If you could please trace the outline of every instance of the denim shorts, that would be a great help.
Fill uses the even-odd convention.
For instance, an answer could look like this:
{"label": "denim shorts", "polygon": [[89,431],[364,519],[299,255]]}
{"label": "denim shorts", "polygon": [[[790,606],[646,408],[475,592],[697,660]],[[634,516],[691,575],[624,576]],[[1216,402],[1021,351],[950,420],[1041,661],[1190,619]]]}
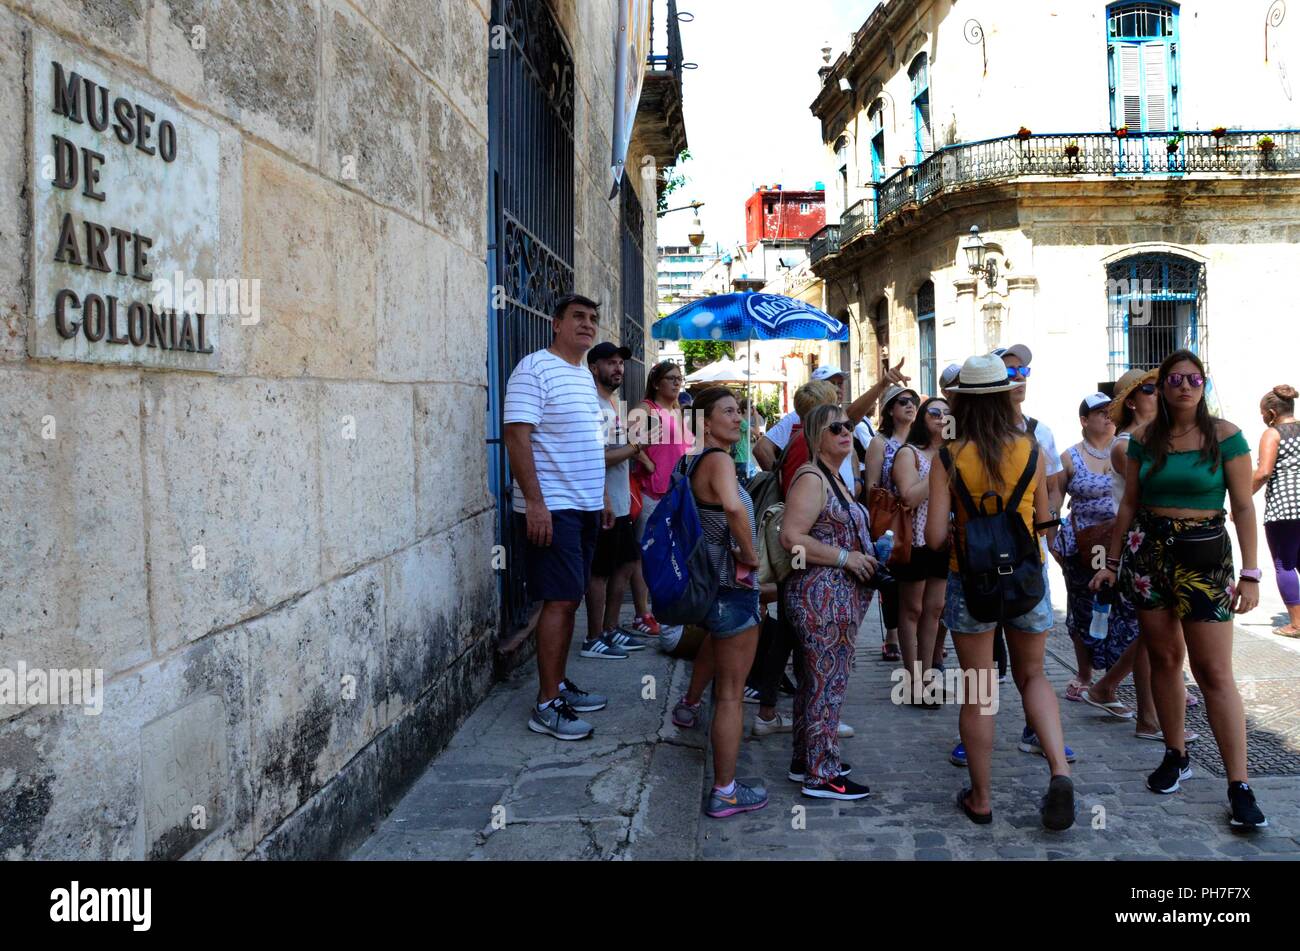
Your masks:
{"label": "denim shorts", "polygon": [[759,595],[758,590],[748,590],[725,588],[719,588],[717,599],[699,625],[713,637],[720,639],[736,636],[760,624]]}
{"label": "denim shorts", "polygon": [[[949,571],[943,619],[948,629],[955,634],[968,633],[979,633],[991,630],[998,626],[998,622],[981,621],[972,617],[968,611],[960,576],[957,572]],[[1001,626],[1031,633],[1043,633],[1054,627],[1047,568],[1044,564],[1044,597],[1031,610],[1020,616],[1006,620]]]}

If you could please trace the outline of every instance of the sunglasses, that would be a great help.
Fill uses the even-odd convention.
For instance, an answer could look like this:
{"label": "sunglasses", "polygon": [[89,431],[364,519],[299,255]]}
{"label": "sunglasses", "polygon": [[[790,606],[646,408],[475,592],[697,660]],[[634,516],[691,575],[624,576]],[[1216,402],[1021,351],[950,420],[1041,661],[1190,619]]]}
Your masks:
{"label": "sunglasses", "polygon": [[1166,385],[1172,388],[1179,388],[1185,380],[1188,384],[1191,389],[1199,389],[1204,385],[1205,377],[1199,373],[1184,374],[1175,372],[1171,372],[1166,379]]}
{"label": "sunglasses", "polygon": [[1153,395],[1156,391],[1156,385],[1153,383],[1144,383],[1137,387],[1138,391],[1146,395]]}
{"label": "sunglasses", "polygon": [[1029,366],[1022,366],[1020,367],[1007,367],[1007,378],[1011,380],[1018,379],[1026,379],[1030,376],[1031,370]]}
{"label": "sunglasses", "polygon": [[846,421],[837,421],[828,424],[827,429],[833,434],[837,436],[852,431],[852,424]]}
{"label": "sunglasses", "polygon": [[904,406],[913,406],[917,405],[917,401],[913,397],[907,396],[899,396],[894,401],[895,405]]}
{"label": "sunglasses", "polygon": [[944,417],[948,412],[944,409],[936,406],[932,406],[926,410],[926,414],[937,419]]}

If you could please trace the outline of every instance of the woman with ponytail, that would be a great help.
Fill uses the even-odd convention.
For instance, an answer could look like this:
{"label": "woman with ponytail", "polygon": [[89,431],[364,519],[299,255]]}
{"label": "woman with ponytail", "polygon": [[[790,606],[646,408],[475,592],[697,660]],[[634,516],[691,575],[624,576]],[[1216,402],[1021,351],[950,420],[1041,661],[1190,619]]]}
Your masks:
{"label": "woman with ponytail", "polygon": [[1300,561],[1300,424],[1294,417],[1297,389],[1287,384],[1279,384],[1263,396],[1260,406],[1261,415],[1267,427],[1259,443],[1259,465],[1253,474],[1252,491],[1257,493],[1261,487],[1267,485],[1264,520],[1264,530],[1274,565],[1277,584],[1289,616],[1289,624],[1274,629],[1274,633],[1286,637],[1300,637],[1300,579],[1296,573]]}

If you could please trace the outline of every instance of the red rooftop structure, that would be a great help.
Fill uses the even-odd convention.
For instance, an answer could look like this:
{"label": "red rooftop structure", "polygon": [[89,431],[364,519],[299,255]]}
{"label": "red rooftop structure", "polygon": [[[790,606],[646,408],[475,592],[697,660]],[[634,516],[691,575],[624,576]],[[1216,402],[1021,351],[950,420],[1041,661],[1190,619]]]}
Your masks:
{"label": "red rooftop structure", "polygon": [[825,225],[825,190],[783,190],[780,185],[759,187],[746,202],[746,246],[749,251],[761,240],[794,239],[807,240]]}

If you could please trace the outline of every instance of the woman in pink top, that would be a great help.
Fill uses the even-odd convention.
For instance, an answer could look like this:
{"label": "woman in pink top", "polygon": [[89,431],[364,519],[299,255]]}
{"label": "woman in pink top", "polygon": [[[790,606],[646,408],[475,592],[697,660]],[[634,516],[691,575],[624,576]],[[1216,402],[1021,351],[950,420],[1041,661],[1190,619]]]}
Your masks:
{"label": "woman in pink top", "polygon": [[[678,401],[684,381],[684,369],[671,361],[663,361],[653,367],[647,376],[645,398],[641,406],[629,414],[629,431],[636,441],[646,445],[642,456],[650,461],[644,466],[639,458],[632,463],[631,476],[633,493],[641,498],[641,509],[635,521],[635,532],[638,543],[642,540],[649,517],[670,485],[673,470],[679,460],[693,445],[693,431],[685,433]],[[659,634],[659,625],[649,610],[647,589],[638,565],[631,579],[636,616],[631,628],[637,634],[652,636]]]}

